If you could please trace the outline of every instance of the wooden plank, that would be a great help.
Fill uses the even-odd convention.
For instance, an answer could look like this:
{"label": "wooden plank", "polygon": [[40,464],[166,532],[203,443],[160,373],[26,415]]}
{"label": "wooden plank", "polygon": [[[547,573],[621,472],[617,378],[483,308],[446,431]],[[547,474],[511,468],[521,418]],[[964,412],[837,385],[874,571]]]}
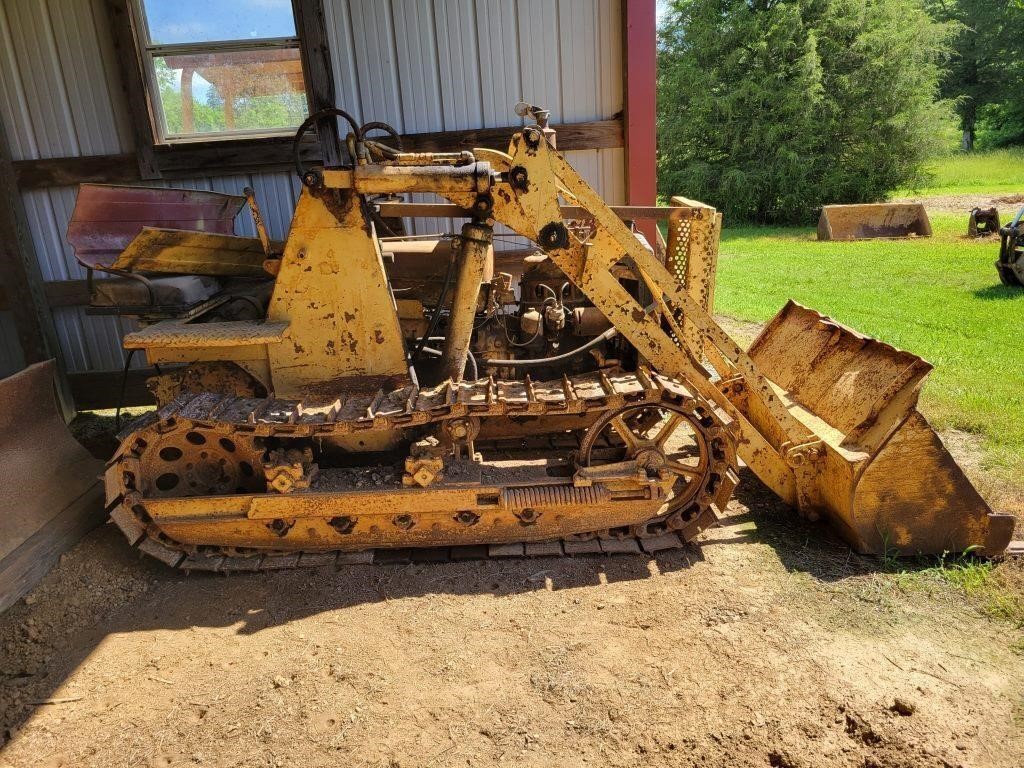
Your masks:
{"label": "wooden plank", "polygon": [[[89,304],[90,298],[86,280],[69,280],[67,281],[49,281],[43,283],[43,290],[47,305],[51,308],[57,307],[84,306]],[[10,310],[10,305],[7,290],[4,286],[0,284],[0,311]]]}
{"label": "wooden plank", "polygon": [[[64,306],[74,306],[85,305],[89,303],[89,295],[85,287],[86,280],[74,280],[72,281],[60,281],[44,282],[44,293],[47,305],[51,307]],[[10,310],[11,305],[8,299],[7,289],[0,284],[0,311]]]}
{"label": "wooden plank", "polygon": [[[120,399],[123,371],[95,371],[68,374],[68,380],[78,408],[82,410],[96,410],[117,408]],[[156,375],[156,371],[151,368],[129,370],[122,407],[134,406],[155,405],[153,397],[145,385],[145,380],[149,377]]]}
{"label": "wooden plank", "polygon": [[14,165],[18,186],[23,190],[76,185],[82,183],[106,183],[115,184],[139,181],[141,179],[135,154],[114,154],[80,157],[54,158],[16,161]]}
{"label": "wooden plank", "polygon": [[[296,29],[301,42],[300,50],[309,106],[311,114],[334,106],[335,88],[329,43],[322,0],[292,0]],[[336,120],[327,120],[316,125],[321,154],[325,165],[337,165],[341,163],[341,154],[348,155],[347,151],[341,149]]]}
{"label": "wooden plank", "polygon": [[131,0],[105,0],[106,7],[111,26],[115,56],[117,60],[124,100],[128,108],[135,149],[135,153],[129,157],[134,158],[137,177],[141,179],[160,179],[160,169],[154,158],[154,145],[158,142],[156,112],[145,82],[143,65],[137,41],[136,27],[139,22],[134,16]]}
{"label": "wooden plank", "polygon": [[[470,130],[412,134],[402,137],[405,150],[412,152],[443,151],[458,151],[480,147],[489,147],[505,151],[512,136],[521,126]],[[623,146],[623,128],[621,119],[606,120],[572,124],[563,124],[551,126],[557,131],[559,151],[586,149],[618,148]]]}
{"label": "wooden plank", "polygon": [[67,281],[48,281],[43,284],[44,290],[48,305],[52,308],[78,306],[87,306],[90,302],[90,296],[87,280],[69,280]]}
{"label": "wooden plank", "polygon": [[[162,178],[176,179],[293,169],[291,137],[267,137],[258,139],[235,139],[212,142],[192,142],[154,147],[153,160]],[[134,183],[143,179],[134,153],[98,156],[54,158],[18,161],[13,164],[19,188],[23,190],[76,185],[82,183]],[[502,128],[411,134],[401,136],[406,151],[459,151],[476,147],[493,147],[504,151],[513,133],[521,126],[511,126]],[[622,120],[616,119],[557,125],[559,147],[561,151],[624,147]],[[304,162],[316,163],[320,160],[317,142],[311,138],[302,144],[301,153]]]}
{"label": "wooden plank", "polygon": [[24,363],[29,365],[52,359],[56,360],[56,381],[59,403],[66,420],[74,414],[74,406],[64,370],[63,358],[53,321],[43,289],[43,283],[35,248],[28,226],[22,197],[17,185],[4,125],[0,124],[0,284],[4,287],[8,298],[7,307],[12,315]]}
{"label": "wooden plank", "polygon": [[[164,179],[174,179],[257,171],[289,170],[293,168],[291,137],[267,137],[259,139],[237,139],[217,141],[201,141],[159,146],[154,149],[154,161]],[[134,153],[113,155],[55,158],[18,161],[14,164],[20,189],[32,189],[76,185],[82,183],[127,184],[142,180]],[[319,155],[315,141],[311,139],[303,144],[300,153],[305,161],[316,161]]]}
{"label": "wooden plank", "polygon": [[55,356],[59,351],[54,330],[42,289],[42,282],[33,243],[29,235],[22,199],[16,185],[4,128],[0,126],[0,222],[0,282],[9,298],[6,308],[11,312],[24,359],[27,364],[41,362]]}
{"label": "wooden plank", "polygon": [[34,587],[54,566],[62,554],[71,548],[83,536],[105,520],[102,486],[96,481],[88,491],[62,510],[50,521],[0,561],[0,612],[4,611]]}

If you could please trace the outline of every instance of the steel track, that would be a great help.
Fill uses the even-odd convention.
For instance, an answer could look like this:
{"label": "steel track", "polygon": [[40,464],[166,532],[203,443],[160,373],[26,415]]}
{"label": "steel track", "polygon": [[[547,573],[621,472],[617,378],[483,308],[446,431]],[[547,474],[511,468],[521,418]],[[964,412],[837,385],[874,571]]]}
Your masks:
{"label": "steel track", "polygon": [[[718,520],[711,505],[723,506],[735,483],[735,437],[727,416],[694,395],[685,386],[642,367],[633,373],[592,373],[548,382],[483,380],[424,389],[409,387],[388,393],[382,391],[314,407],[295,400],[241,398],[213,393],[183,396],[157,412],[146,415],[123,431],[121,447],[106,467],[106,488],[109,514],[133,546],[171,566],[187,570],[226,572],[365,563],[460,561],[467,559],[654,552],[679,548]],[[148,439],[167,431],[203,427],[237,439],[322,437],[424,426],[462,417],[598,415],[626,407],[647,404],[683,405],[702,414],[715,438],[728,448],[713,467],[727,485],[714,496],[702,494],[681,528],[646,534],[646,524],[624,531],[619,529],[595,531],[557,540],[442,547],[370,549],[358,551],[267,551],[185,546],[166,536],[146,513],[144,489],[152,479],[143,477],[141,457]]]}

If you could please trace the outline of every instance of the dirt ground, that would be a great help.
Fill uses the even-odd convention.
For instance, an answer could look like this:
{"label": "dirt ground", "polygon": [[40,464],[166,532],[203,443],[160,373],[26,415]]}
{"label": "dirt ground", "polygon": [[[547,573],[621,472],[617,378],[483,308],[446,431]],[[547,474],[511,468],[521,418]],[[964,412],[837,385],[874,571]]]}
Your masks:
{"label": "dirt ground", "polygon": [[[1021,766],[1024,762],[1024,626],[1005,608],[1024,599],[1024,565],[1007,561],[990,573],[999,590],[980,593],[935,575],[935,562],[894,562],[856,556],[823,526],[800,521],[747,471],[722,523],[686,549],[659,555],[502,560],[440,564],[355,566],[237,575],[180,574],[134,552],[110,524],[97,529],[69,552],[37,588],[0,618],[0,766],[489,766],[734,766],[900,768],[915,766]],[[945,436],[973,476],[977,446],[966,436]],[[731,323],[729,331],[749,341],[757,327]],[[87,436],[93,450],[103,450],[103,435],[94,429]]]}
{"label": "dirt ground", "polygon": [[966,227],[967,216],[974,207],[984,208],[998,207],[1004,224],[1010,220],[1024,203],[1024,194],[1004,194],[954,194],[938,196],[896,198],[893,202],[924,202],[929,213],[963,213]]}
{"label": "dirt ground", "polygon": [[924,588],[873,559],[854,556],[825,529],[798,521],[748,474],[722,525],[690,548],[666,555],[513,560],[427,565],[366,566],[260,574],[183,576],[131,551],[113,526],[103,526],[78,545],[28,598],[0,617],[0,703],[7,742],[0,754],[2,766],[233,766],[350,765],[355,766],[590,765],[743,766],[1020,766],[1024,760],[1024,655],[1024,630],[990,617],[952,586]]}

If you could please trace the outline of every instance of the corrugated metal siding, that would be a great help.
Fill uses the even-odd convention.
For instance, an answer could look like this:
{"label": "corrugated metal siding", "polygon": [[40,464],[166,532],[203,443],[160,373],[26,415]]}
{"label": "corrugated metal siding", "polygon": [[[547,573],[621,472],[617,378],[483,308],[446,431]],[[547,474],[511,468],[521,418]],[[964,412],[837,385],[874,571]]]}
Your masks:
{"label": "corrugated metal siding", "polygon": [[111,40],[101,0],[4,0],[0,5],[0,54],[3,65],[0,75],[0,94],[4,94],[2,114],[10,136],[15,159],[87,155],[123,152],[130,150],[130,131],[126,107],[121,101]]}
{"label": "corrugated metal siding", "polygon": [[[408,133],[502,126],[519,122],[511,110],[520,99],[550,108],[553,123],[607,119],[622,111],[621,0],[324,0],[339,104],[361,121],[383,120]],[[131,132],[102,0],[1,0],[0,5],[0,110],[15,159],[118,153],[131,151]],[[85,277],[64,238],[77,191],[69,188],[29,191],[23,197],[44,280],[61,280]],[[123,365],[121,322],[111,318],[86,317],[81,308],[59,308],[53,315],[62,347],[71,371],[114,369]],[[285,238],[299,187],[292,173],[238,175],[165,184],[235,193],[253,185],[272,238]],[[567,152],[568,160],[612,203],[624,203],[623,150]],[[12,358],[13,328],[0,315],[0,370],[16,365]],[[419,232],[445,232],[453,226],[448,220],[419,221]],[[240,233],[255,234],[244,210],[237,227]]]}
{"label": "corrugated metal siding", "polygon": [[[504,126],[521,122],[512,111],[516,102],[524,100],[550,109],[552,122],[578,122],[611,118],[622,110],[621,2],[617,0],[325,0],[339,105],[361,121],[378,120],[390,122],[402,133]],[[625,203],[624,152],[616,150],[566,152],[567,158],[612,205]],[[429,219],[416,222],[416,233],[449,231],[453,224],[447,220]],[[520,247],[524,242],[502,240],[498,247]],[[415,195],[416,202],[438,202],[435,196]]]}

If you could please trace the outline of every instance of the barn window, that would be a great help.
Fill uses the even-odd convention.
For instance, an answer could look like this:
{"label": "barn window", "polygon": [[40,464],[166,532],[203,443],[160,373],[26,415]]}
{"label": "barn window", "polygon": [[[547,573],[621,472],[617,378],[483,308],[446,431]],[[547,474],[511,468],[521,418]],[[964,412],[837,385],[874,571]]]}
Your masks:
{"label": "barn window", "polygon": [[156,132],[161,141],[169,143],[193,140],[267,136],[291,133],[309,114],[298,38],[291,0],[249,0],[245,2],[224,2],[220,0],[136,0],[136,29]]}

